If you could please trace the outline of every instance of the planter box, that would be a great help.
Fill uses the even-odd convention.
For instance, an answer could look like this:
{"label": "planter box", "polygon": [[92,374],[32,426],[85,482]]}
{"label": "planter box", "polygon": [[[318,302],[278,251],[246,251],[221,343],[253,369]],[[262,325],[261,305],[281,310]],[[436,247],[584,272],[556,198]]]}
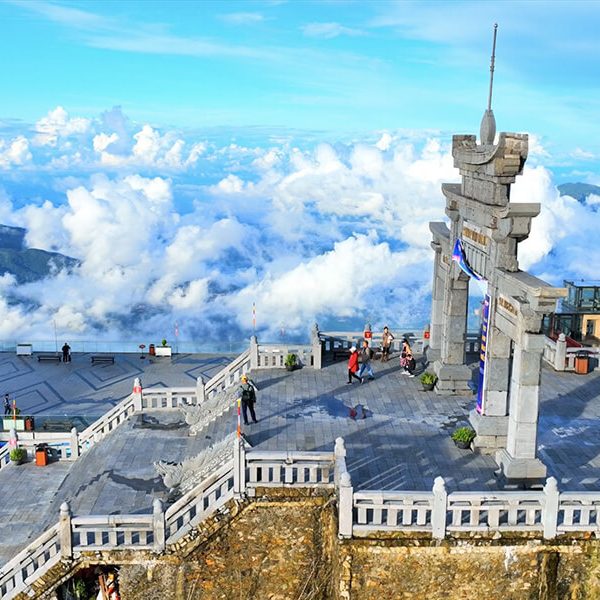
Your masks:
{"label": "planter box", "polygon": [[11,429],[15,429],[17,431],[25,431],[25,419],[21,417],[17,417],[15,421],[11,418],[5,417],[3,420],[3,429],[7,431]]}
{"label": "planter box", "polygon": [[169,346],[164,347],[162,346],[156,346],[155,349],[155,355],[158,357],[171,357],[172,355],[172,348]]}
{"label": "planter box", "polygon": [[22,343],[24,344],[17,344],[16,347],[16,355],[19,356],[31,356],[33,352],[32,349],[32,344],[26,344]]}

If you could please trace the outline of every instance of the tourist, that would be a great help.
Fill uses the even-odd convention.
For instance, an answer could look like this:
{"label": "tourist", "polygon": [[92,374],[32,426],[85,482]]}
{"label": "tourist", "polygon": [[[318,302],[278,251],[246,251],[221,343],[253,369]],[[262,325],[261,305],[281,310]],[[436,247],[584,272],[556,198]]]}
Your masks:
{"label": "tourist", "polygon": [[402,342],[401,352],[400,357],[400,365],[402,369],[402,374],[406,375],[410,374],[407,368],[409,361],[409,355],[412,356],[412,352],[407,338],[405,337]]}
{"label": "tourist", "polygon": [[371,359],[373,355],[373,351],[369,346],[368,340],[363,340],[363,347],[360,353],[360,368],[358,373],[358,377],[361,378],[361,383],[364,382],[364,376],[365,372],[369,375],[369,379],[372,380],[374,379],[374,374],[371,365]]}
{"label": "tourist", "polygon": [[70,351],[70,347],[66,341],[62,348],[62,358],[63,362],[70,362],[71,360]]}
{"label": "tourist", "polygon": [[409,350],[406,356],[406,363],[405,370],[406,374],[410,377],[414,377],[414,371],[416,367],[416,362],[413,356],[412,351]]}
{"label": "tourist", "polygon": [[255,424],[257,421],[254,406],[256,402],[256,392],[259,390],[252,380],[246,375],[242,375],[240,390],[242,411],[244,423],[246,425],[248,424],[247,411],[249,409],[252,420]]}
{"label": "tourist", "polygon": [[11,411],[11,407],[10,398],[8,393],[7,392],[4,396],[4,401],[3,399],[4,407],[4,415],[10,415]]}
{"label": "tourist", "polygon": [[356,374],[359,369],[359,355],[356,346],[352,346],[350,349],[350,356],[348,362],[348,379],[347,384],[352,384],[352,378],[355,378],[362,383],[361,378]]}
{"label": "tourist", "polygon": [[393,334],[389,330],[386,325],[383,330],[382,341],[382,356],[381,358],[382,362],[387,362],[389,359],[389,355],[391,346],[394,339]]}

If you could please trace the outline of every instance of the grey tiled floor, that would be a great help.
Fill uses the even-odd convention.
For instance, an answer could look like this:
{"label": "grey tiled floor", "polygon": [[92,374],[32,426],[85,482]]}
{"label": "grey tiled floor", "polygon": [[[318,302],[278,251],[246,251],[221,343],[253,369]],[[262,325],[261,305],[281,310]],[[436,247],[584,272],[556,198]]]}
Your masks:
{"label": "grey tiled floor", "polygon": [[[304,369],[290,373],[282,370],[265,370],[252,374],[260,389],[256,408],[260,423],[245,428],[245,435],[253,446],[263,449],[332,450],[336,436],[346,439],[348,465],[356,489],[431,489],[435,477],[442,474],[449,490],[496,489],[494,458],[456,449],[448,436],[457,424],[465,423],[474,397],[441,396],[422,391],[418,378],[410,379],[400,374],[396,360],[384,365],[375,362],[376,380],[362,384],[346,385],[345,363],[332,364],[320,371]],[[57,463],[43,469],[28,465],[0,470],[0,565],[57,518],[60,503],[68,498],[74,514],[102,514],[120,512],[150,512],[153,497],[167,493],[152,464],[159,459],[178,461],[197,452],[235,429],[236,416],[233,408],[197,436],[189,438],[187,428],[176,424],[182,420],[178,413],[152,414],[161,424],[142,428],[138,417],[126,422],[75,463]],[[580,376],[543,369],[538,452],[563,489],[600,490],[600,373]],[[83,357],[69,365],[40,365],[30,361],[28,372],[14,376],[15,356],[0,355],[0,383],[7,372],[14,390],[19,390],[25,403],[32,397],[25,392],[32,386],[45,395],[50,387],[60,394],[56,414],[72,414],[71,389],[77,411],[86,402],[101,413],[130,392],[132,378],[142,371],[144,385],[193,385],[197,374],[211,375],[228,360],[222,357],[181,356],[172,362],[147,363],[135,357],[119,357],[115,367],[91,367]],[[359,404],[367,407],[367,419],[350,420],[349,407]],[[87,387],[80,381],[104,379],[98,390]],[[50,409],[43,402],[39,409]]]}

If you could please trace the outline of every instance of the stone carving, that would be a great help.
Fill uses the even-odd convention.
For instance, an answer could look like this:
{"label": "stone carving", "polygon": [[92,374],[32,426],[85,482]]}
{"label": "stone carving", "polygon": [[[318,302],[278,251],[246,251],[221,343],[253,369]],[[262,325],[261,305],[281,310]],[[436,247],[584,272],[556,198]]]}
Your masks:
{"label": "stone carving", "polygon": [[154,467],[163,480],[164,485],[170,489],[171,493],[184,494],[206,479],[211,473],[233,458],[234,439],[237,433],[234,432],[222,440],[208,447],[195,456],[184,460],[180,463],[173,463],[165,461],[158,461],[154,463]]}
{"label": "stone carving", "polygon": [[211,422],[222,414],[232,406],[234,405],[239,395],[239,390],[237,385],[233,385],[207,398],[199,405],[190,405],[184,404],[179,407],[183,414],[186,422],[190,427],[190,434],[195,435],[205,428]]}

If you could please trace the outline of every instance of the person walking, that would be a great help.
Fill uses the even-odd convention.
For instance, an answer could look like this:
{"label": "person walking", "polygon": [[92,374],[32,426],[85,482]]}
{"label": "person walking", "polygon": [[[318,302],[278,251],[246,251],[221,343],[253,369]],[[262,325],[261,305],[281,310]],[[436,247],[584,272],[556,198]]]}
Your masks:
{"label": "person walking", "polygon": [[70,347],[66,341],[62,348],[62,357],[63,363],[70,362],[71,360],[70,351]]}
{"label": "person walking", "polygon": [[352,379],[353,377],[362,383],[361,378],[356,374],[359,369],[359,355],[356,346],[352,346],[350,349],[350,356],[348,362],[348,379],[347,384],[352,384]]}
{"label": "person walking", "polygon": [[11,405],[10,398],[8,393],[7,392],[4,396],[3,402],[4,408],[4,415],[6,416],[11,414]]}
{"label": "person walking", "polygon": [[408,376],[409,377],[414,377],[414,371],[416,367],[416,362],[414,358],[411,350],[407,351],[406,360],[405,372]]}
{"label": "person walking", "polygon": [[387,362],[389,359],[389,355],[391,347],[394,337],[386,325],[383,330],[382,341],[382,356],[381,358],[382,362]]}
{"label": "person walking", "polygon": [[251,379],[249,379],[247,375],[242,375],[241,380],[240,391],[241,401],[243,420],[245,425],[248,425],[247,411],[249,410],[253,423],[257,423],[257,421],[254,406],[256,402],[256,393],[258,388]]}
{"label": "person walking", "polygon": [[373,355],[373,350],[369,347],[369,343],[366,339],[363,342],[363,347],[360,353],[360,368],[357,376],[361,378],[361,383],[364,382],[364,377],[365,371],[368,375],[370,380],[374,380],[374,375],[373,370],[371,364],[371,359]]}
{"label": "person walking", "polygon": [[400,365],[402,369],[402,374],[404,375],[408,374],[407,366],[408,364],[408,354],[413,355],[407,338],[404,338],[402,342],[400,358]]}

